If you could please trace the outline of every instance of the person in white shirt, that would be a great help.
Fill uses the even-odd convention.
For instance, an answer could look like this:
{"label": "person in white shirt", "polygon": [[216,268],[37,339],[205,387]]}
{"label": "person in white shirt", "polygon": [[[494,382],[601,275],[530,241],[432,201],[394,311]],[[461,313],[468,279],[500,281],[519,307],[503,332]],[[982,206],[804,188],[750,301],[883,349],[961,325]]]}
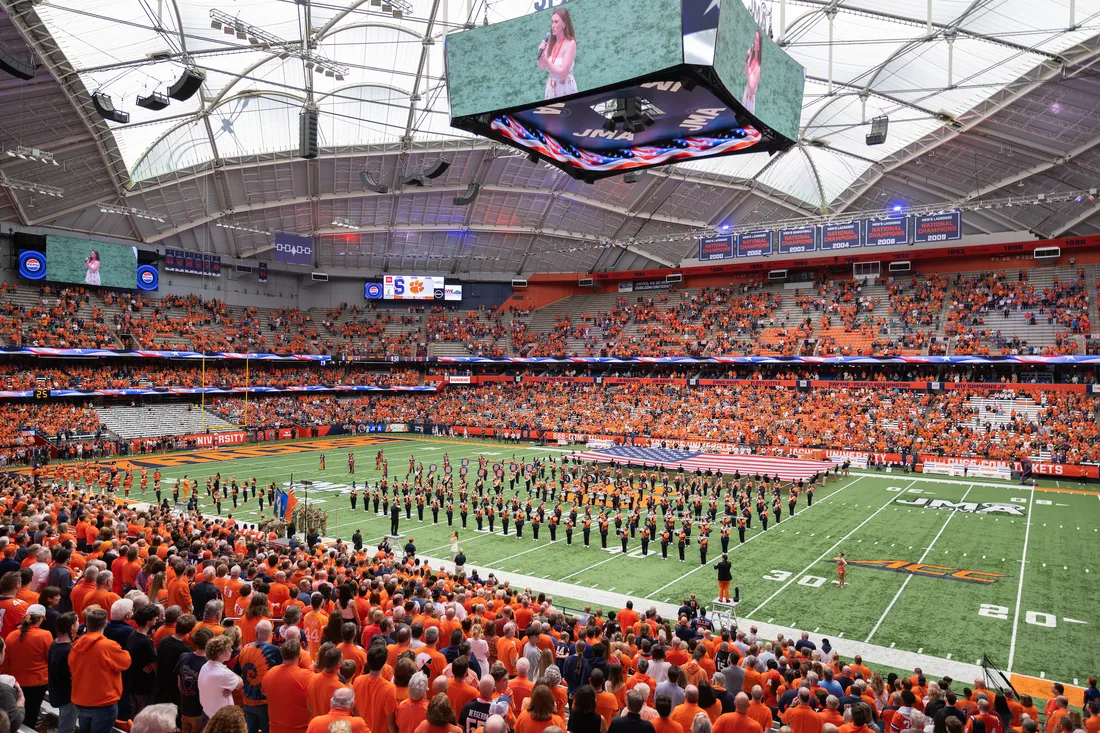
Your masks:
{"label": "person in white shirt", "polygon": [[209,719],[222,707],[234,705],[233,692],[243,685],[242,679],[226,666],[232,654],[232,640],[227,636],[219,636],[210,640],[206,646],[207,663],[201,669],[198,678],[198,687],[200,702],[205,717]]}
{"label": "person in white shirt", "polygon": [[30,585],[30,590],[34,592],[39,592],[47,586],[47,581],[50,569],[51,551],[45,547],[37,551],[36,560],[30,567],[32,574],[32,579]]}

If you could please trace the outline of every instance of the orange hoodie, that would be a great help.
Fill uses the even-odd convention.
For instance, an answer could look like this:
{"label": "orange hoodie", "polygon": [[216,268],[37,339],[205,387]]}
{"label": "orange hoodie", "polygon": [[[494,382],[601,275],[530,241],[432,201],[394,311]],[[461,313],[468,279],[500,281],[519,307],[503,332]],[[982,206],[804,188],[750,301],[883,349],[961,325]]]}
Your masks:
{"label": "orange hoodie", "polygon": [[130,654],[122,649],[118,643],[104,637],[102,633],[87,633],[74,642],[69,658],[72,677],[72,687],[71,700],[75,705],[87,707],[101,707],[117,703],[121,697],[123,688],[121,672],[129,668],[131,661]]}

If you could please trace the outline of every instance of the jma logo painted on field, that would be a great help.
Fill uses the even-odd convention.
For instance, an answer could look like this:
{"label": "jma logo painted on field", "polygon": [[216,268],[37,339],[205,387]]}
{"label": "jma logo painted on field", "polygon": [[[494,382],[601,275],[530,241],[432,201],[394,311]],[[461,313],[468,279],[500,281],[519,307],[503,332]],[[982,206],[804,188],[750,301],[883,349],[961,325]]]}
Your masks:
{"label": "jma logo painted on field", "polygon": [[1008,576],[1003,574],[941,566],[903,560],[849,560],[848,565],[853,566],[930,577],[987,585],[991,585]]}
{"label": "jma logo painted on field", "polygon": [[904,505],[932,509],[939,509],[984,515],[989,514],[1004,514],[1010,516],[1025,516],[1024,507],[1012,503],[994,502],[953,502],[948,500],[929,498],[922,498],[912,499],[898,498],[894,502]]}

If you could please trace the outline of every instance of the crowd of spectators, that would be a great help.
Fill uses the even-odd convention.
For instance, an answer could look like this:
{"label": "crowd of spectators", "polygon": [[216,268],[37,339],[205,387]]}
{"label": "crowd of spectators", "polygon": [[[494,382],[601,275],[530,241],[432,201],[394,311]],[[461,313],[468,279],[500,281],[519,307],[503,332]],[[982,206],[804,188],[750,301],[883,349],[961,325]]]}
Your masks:
{"label": "crowd of spectators", "polygon": [[[947,344],[936,340],[939,332],[954,338],[956,354],[1079,354],[1082,335],[1089,335],[1089,294],[1083,269],[1073,276],[1037,291],[1023,270],[1013,277],[1004,272],[949,277],[937,274],[873,283],[888,288],[889,314],[879,312],[880,296],[868,294],[863,280],[821,278],[793,292],[794,307],[782,308],[782,293],[761,282],[621,297],[606,311],[558,314],[550,333],[531,332],[528,312],[513,311],[511,318],[491,309],[463,310],[438,306],[415,306],[400,311],[343,303],[322,312],[230,306],[218,299],[173,295],[156,300],[144,295],[44,285],[34,306],[2,297],[17,291],[10,283],[0,288],[0,336],[13,346],[164,349],[315,354],[368,358],[425,358],[431,343],[459,343],[472,355],[495,357],[634,356],[801,355],[888,356],[913,353],[945,353]],[[1003,319],[1016,312],[1024,313],[1024,326],[1043,320],[1060,328],[1056,337],[1030,344],[1022,333],[1002,335],[990,318],[999,312]]]}
{"label": "crowd of spectators", "polygon": [[[826,387],[806,391],[751,385],[732,387],[693,388],[670,385],[623,384],[615,386],[559,383],[484,386],[476,389],[414,396],[398,395],[340,398],[326,394],[250,401],[247,406],[249,424],[267,427],[290,425],[342,425],[350,427],[376,422],[425,423],[510,430],[540,430],[686,440],[703,439],[765,448],[828,447],[895,453],[923,452],[1004,459],[1047,453],[1075,462],[1100,460],[1100,445],[1094,397],[1054,390],[1040,394],[1033,418],[1022,413],[998,426],[970,425],[975,415],[970,393],[953,391],[938,395],[898,389]],[[213,408],[228,419],[242,420],[246,407],[242,398],[216,400]]]}
{"label": "crowd of spectators", "polygon": [[[663,617],[656,607],[565,611],[537,588],[520,589],[489,574],[431,568],[410,552],[351,540],[287,542],[250,524],[171,510],[168,505],[117,505],[112,497],[68,488],[64,471],[50,475],[0,477],[0,502],[6,509],[0,542],[5,570],[0,579],[0,602],[5,610],[0,628],[0,723],[39,730],[44,695],[58,712],[57,733],[110,733],[117,720],[134,733],[356,733],[565,733],[763,733],[777,724],[784,733],[869,733],[929,730],[958,733],[974,730],[1037,733],[1040,716],[1032,698],[950,680],[872,670],[859,655],[844,660],[826,639],[763,637],[754,624],[718,630],[693,595]],[[1069,709],[1064,687],[1055,682],[1045,710],[1046,733],[1076,733],[1095,728]],[[1100,714],[1100,696],[1086,691],[1089,716]]]}
{"label": "crowd of spectators", "polygon": [[250,365],[247,374],[243,362],[232,363],[209,361],[204,370],[198,362],[168,365],[161,362],[107,362],[90,365],[83,363],[54,367],[36,360],[21,360],[16,362],[0,363],[0,385],[9,390],[32,390],[38,388],[82,390],[159,388],[168,387],[197,388],[201,386],[223,388],[261,386],[284,388],[307,386],[408,386],[420,384],[421,374],[413,369],[374,370],[367,368],[335,367],[301,364],[290,366],[281,366],[260,362]]}

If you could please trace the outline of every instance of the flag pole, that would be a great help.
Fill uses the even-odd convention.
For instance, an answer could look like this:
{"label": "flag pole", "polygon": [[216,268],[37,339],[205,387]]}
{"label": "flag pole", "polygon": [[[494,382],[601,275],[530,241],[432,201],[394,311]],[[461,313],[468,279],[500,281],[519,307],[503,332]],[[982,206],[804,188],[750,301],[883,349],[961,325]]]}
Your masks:
{"label": "flag pole", "polygon": [[249,365],[248,356],[246,353],[245,386],[245,399],[244,420],[243,425],[247,430],[248,422],[248,398],[249,394],[248,390],[249,384]]}
{"label": "flag pole", "polygon": [[202,354],[201,373],[201,384],[200,409],[201,431],[205,433],[205,350]]}

